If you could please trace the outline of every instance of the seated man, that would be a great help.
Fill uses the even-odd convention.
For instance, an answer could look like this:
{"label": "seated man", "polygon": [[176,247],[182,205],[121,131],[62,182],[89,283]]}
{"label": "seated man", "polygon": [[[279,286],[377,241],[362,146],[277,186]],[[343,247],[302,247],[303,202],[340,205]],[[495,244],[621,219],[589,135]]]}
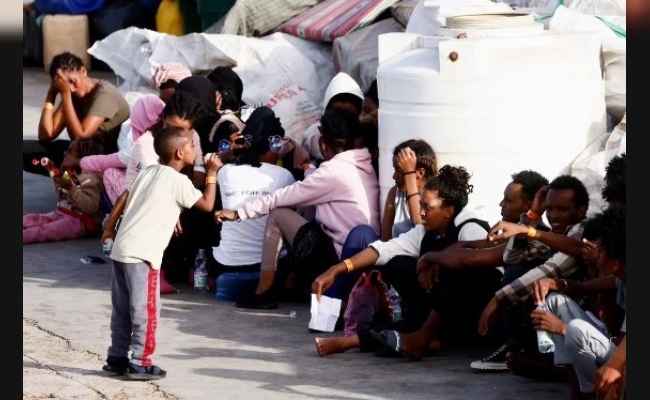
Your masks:
{"label": "seated man", "polygon": [[601,276],[583,282],[553,278],[546,278],[535,282],[533,286],[533,299],[538,304],[546,303],[549,311],[533,311],[531,318],[535,328],[550,332],[555,348],[554,361],[556,365],[572,365],[575,373],[572,399],[592,399],[596,390],[595,378],[599,367],[611,368],[618,377],[602,384],[600,388],[605,389],[609,386],[612,391],[620,384],[626,359],[625,348],[614,357],[617,347],[626,336],[626,322],[625,317],[619,329],[613,332],[608,331],[606,324],[576,301],[578,295],[615,291],[618,304],[622,309],[626,309],[626,207],[611,207],[588,220],[585,229],[595,232],[596,242],[585,241],[585,246],[598,248],[597,264]]}
{"label": "seated man", "polygon": [[[487,305],[480,318],[478,328],[481,335],[486,336],[499,308],[509,310],[505,330],[508,337],[506,345],[481,361],[485,363],[507,361],[507,353],[510,357],[510,363],[506,362],[506,367],[516,374],[554,379],[567,379],[566,370],[547,369],[548,363],[540,363],[521,354],[524,350],[528,353],[537,354],[535,332],[529,324],[529,316],[534,306],[529,298],[533,283],[539,279],[550,276],[568,276],[584,274],[579,246],[577,251],[566,253],[558,250],[551,241],[554,236],[571,236],[577,245],[582,238],[583,227],[581,223],[585,218],[589,203],[588,193],[583,183],[577,178],[567,175],[561,175],[552,181],[548,188],[544,203],[531,211],[532,221],[524,225],[514,224],[502,221],[494,226],[490,232],[490,239],[500,240],[517,236],[522,240],[530,241],[537,240],[551,246],[552,250],[550,258],[542,264],[533,268],[497,291]],[[513,246],[504,253],[504,260],[514,261],[522,259],[535,250],[523,247],[519,248]],[[536,229],[534,225],[540,220],[542,211],[546,213],[547,219],[551,226],[551,233]],[[517,235],[505,228],[516,229]],[[527,233],[521,235],[522,230]]]}

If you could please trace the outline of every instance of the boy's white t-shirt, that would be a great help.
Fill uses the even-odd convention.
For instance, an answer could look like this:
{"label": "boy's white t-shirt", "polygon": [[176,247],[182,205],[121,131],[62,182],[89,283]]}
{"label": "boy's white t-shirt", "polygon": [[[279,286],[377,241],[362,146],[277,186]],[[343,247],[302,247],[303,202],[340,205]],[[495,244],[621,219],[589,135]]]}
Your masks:
{"label": "boy's white t-shirt", "polygon": [[[154,146],[154,139],[150,131],[147,131],[137,139],[133,145],[130,158],[127,165],[124,181],[124,188],[128,189],[134,181],[136,177],[150,165],[158,164],[159,157],[155,151]],[[198,134],[195,130],[192,130],[193,140],[193,145],[196,155],[194,166],[195,171],[205,172],[205,168],[203,159],[203,155]]]}
{"label": "boy's white t-shirt", "polygon": [[[230,210],[236,210],[247,201],[269,194],[280,188],[293,184],[295,180],[292,174],[285,168],[263,162],[259,168],[248,165],[225,164],[218,172],[218,182],[223,208]],[[218,247],[213,247],[213,256],[221,264],[235,267],[255,264],[261,262],[262,246],[268,214],[259,218],[248,219],[240,221],[224,221],[221,230],[221,239]]]}
{"label": "boy's white t-shirt", "polygon": [[172,236],[175,225],[183,208],[190,208],[202,197],[203,193],[194,187],[190,179],[185,175],[168,166],[162,165],[152,165],[138,176],[129,190],[127,201],[111,253],[110,258],[125,263],[133,263],[141,261],[148,261],[153,269],[160,269],[164,251],[167,247]]}

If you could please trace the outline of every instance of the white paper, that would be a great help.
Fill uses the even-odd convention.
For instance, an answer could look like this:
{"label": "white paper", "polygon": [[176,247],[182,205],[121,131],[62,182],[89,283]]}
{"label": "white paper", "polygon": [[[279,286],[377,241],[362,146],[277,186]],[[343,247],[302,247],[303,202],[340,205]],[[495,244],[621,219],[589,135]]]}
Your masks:
{"label": "white paper", "polygon": [[315,294],[311,294],[311,318],[309,322],[308,328],[324,332],[333,332],[340,313],[341,305],[341,299],[332,298],[324,295],[322,295],[319,302]]}

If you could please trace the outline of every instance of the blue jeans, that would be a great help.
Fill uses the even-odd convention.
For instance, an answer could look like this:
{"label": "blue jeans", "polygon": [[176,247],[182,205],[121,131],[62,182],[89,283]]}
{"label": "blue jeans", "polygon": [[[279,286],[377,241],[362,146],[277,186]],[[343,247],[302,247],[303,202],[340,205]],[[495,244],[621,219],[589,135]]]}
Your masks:
{"label": "blue jeans", "polygon": [[[379,237],[372,227],[368,225],[359,225],[351,229],[342,248],[341,256],[341,260],[349,258],[363,250],[369,246],[369,244],[379,239]],[[324,294],[329,297],[338,298],[347,301],[349,295],[354,285],[364,271],[369,271],[373,266],[356,270],[348,274],[341,274],[337,276],[333,284]]]}

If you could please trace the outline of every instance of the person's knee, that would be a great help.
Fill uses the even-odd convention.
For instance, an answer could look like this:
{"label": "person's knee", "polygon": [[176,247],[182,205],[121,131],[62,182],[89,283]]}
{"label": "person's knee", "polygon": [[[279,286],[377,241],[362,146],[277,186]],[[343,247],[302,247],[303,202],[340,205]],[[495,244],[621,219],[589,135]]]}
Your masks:
{"label": "person's knee", "polygon": [[575,354],[582,349],[587,345],[588,337],[587,333],[591,326],[588,322],[578,319],[573,319],[568,323],[566,327],[565,338],[565,346],[570,353]]}
{"label": "person's knee", "polygon": [[372,227],[368,225],[358,225],[351,229],[346,238],[345,242],[344,247],[349,248],[359,249],[360,250],[367,247],[371,243],[378,239],[378,235]]}
{"label": "person's knee", "polygon": [[567,306],[567,300],[569,299],[566,295],[554,292],[548,294],[545,300],[545,302],[549,310],[550,311],[555,314],[558,315],[558,314],[562,308]]}

